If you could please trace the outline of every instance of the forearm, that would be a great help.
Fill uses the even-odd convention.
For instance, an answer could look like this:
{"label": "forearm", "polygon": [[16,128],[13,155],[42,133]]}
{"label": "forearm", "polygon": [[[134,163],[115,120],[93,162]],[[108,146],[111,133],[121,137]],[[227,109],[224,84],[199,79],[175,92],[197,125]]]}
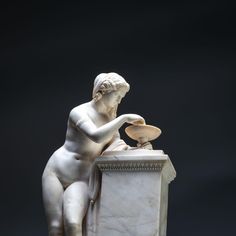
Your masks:
{"label": "forearm", "polygon": [[70,113],[70,120],[75,124],[76,128],[86,135],[86,136],[92,140],[97,143],[101,143],[111,138],[125,122],[133,124],[138,123],[145,123],[144,119],[140,116],[135,114],[126,114],[122,115],[107,123],[99,127],[97,127],[95,123],[91,121],[91,119],[85,115],[80,117],[79,112],[74,111]]}
{"label": "forearm", "polygon": [[104,125],[96,129],[92,134],[93,140],[99,143],[104,141],[112,137],[118,130],[126,121],[126,116],[124,115],[122,115],[118,117]]}

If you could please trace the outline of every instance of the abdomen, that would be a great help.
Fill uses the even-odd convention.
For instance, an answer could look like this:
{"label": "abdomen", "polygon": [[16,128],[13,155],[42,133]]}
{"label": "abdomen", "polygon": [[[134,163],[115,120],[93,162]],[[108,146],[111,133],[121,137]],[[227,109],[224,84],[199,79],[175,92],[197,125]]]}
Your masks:
{"label": "abdomen", "polygon": [[86,181],[86,183],[89,179],[92,163],[91,161],[82,158],[78,158],[81,156],[75,153],[71,152],[70,152],[63,147],[61,147],[52,155],[46,167],[45,172],[50,171],[54,172],[63,185],[66,186],[74,182],[79,181]]}

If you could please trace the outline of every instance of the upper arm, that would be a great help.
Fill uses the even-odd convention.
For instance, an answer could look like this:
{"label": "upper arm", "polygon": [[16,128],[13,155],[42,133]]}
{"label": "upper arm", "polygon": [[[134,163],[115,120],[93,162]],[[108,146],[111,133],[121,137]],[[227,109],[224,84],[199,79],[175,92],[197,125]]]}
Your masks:
{"label": "upper arm", "polygon": [[81,109],[73,109],[70,113],[69,118],[76,128],[83,132],[87,137],[96,142],[98,141],[96,135],[96,131],[97,127],[96,126],[92,121],[88,115]]}

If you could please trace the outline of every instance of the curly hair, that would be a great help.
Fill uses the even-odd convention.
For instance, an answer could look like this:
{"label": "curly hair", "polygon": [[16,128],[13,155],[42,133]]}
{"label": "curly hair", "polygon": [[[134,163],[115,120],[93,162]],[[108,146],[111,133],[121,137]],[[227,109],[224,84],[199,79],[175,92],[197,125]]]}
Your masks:
{"label": "curly hair", "polygon": [[130,87],[123,77],[116,73],[112,72],[110,73],[102,73],[97,76],[94,81],[93,95],[93,99],[96,101],[97,101],[101,98],[103,94],[109,93],[116,90],[123,89],[125,93],[129,91]]}

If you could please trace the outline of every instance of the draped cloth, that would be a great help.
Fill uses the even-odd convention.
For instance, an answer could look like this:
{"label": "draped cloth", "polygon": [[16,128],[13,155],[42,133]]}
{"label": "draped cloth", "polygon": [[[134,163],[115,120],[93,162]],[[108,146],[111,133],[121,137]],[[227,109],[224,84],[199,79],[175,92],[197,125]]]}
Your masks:
{"label": "draped cloth", "polygon": [[[102,174],[99,169],[96,165],[96,163],[94,163],[92,168],[91,171],[89,183],[89,204],[86,215],[84,218],[83,223],[83,236],[96,236],[97,234],[97,226],[99,223],[99,215],[100,203],[101,191],[102,185],[101,187],[102,179]],[[118,140],[109,146],[103,153],[107,151],[112,151],[125,150],[129,148],[130,148],[122,139],[118,139]]]}
{"label": "draped cloth", "polygon": [[96,232],[96,227],[98,223],[99,212],[101,188],[101,173],[96,165],[94,163],[91,173],[89,184],[89,197],[90,199],[89,204],[86,215],[84,218],[83,223],[83,236],[95,236],[97,231]]}

